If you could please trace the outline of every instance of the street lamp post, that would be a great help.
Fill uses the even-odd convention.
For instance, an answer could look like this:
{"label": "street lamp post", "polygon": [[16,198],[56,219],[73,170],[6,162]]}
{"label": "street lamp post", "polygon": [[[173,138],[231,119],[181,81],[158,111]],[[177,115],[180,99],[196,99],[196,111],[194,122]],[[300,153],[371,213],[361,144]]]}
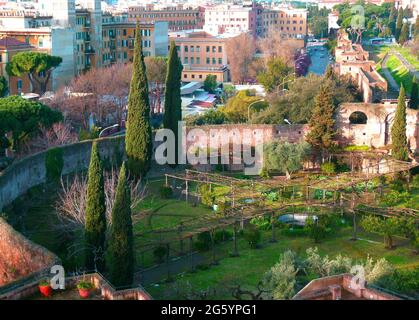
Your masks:
{"label": "street lamp post", "polygon": [[265,101],[265,99],[261,99],[256,101],[255,101],[251,103],[248,107],[248,122],[250,122],[250,110],[251,106],[257,103]]}

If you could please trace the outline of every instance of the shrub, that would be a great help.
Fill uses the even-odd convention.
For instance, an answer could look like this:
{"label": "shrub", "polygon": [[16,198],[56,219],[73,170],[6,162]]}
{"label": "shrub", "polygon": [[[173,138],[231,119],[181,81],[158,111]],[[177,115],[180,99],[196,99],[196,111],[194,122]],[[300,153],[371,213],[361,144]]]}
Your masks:
{"label": "shrub", "polygon": [[217,243],[224,241],[226,241],[232,239],[233,235],[232,232],[225,230],[219,230],[215,232],[214,237],[214,241]]}
{"label": "shrub", "polygon": [[163,262],[165,257],[167,253],[167,248],[164,246],[158,246],[153,250],[153,254],[157,263],[161,263]]}
{"label": "shrub", "polygon": [[93,283],[86,281],[81,280],[77,285],[78,290],[79,289],[83,289],[88,290],[95,288],[94,287]]}
{"label": "shrub", "polygon": [[210,189],[209,185],[205,184],[204,184],[199,187],[199,193],[201,197],[201,200],[202,204],[212,207],[214,203],[215,198],[213,194],[210,190]]}
{"label": "shrub", "polygon": [[268,230],[271,228],[272,224],[271,219],[267,217],[260,216],[251,219],[250,223],[257,227],[259,229],[264,230]]}
{"label": "shrub", "polygon": [[262,179],[269,179],[270,177],[268,169],[264,166],[261,170],[261,172],[259,174]]}
{"label": "shrub", "polygon": [[383,202],[384,200],[385,205],[389,206],[393,206],[397,205],[401,203],[405,203],[409,201],[410,200],[410,196],[408,192],[403,192],[395,191],[393,190],[385,196]]}
{"label": "shrub", "polygon": [[168,199],[172,197],[173,195],[173,191],[171,187],[166,185],[165,185],[160,188],[160,196],[164,199]]}
{"label": "shrub", "polygon": [[85,129],[80,130],[79,135],[79,139],[80,141],[91,140],[99,138],[99,136],[101,129],[102,128],[94,126],[90,131],[88,130],[83,130]]}
{"label": "shrub", "polygon": [[252,224],[249,224],[246,229],[244,233],[244,237],[246,241],[247,241],[250,247],[250,248],[254,249],[257,248],[261,241],[262,235],[260,231],[257,227]]}
{"label": "shrub", "polygon": [[211,237],[210,232],[207,231],[199,234],[198,235],[198,239],[195,243],[195,246],[197,250],[202,251],[208,251],[211,247]]}
{"label": "shrub", "polygon": [[335,163],[331,162],[326,162],[321,165],[321,171],[326,174],[330,175],[331,174],[335,174],[337,171],[337,167]]}
{"label": "shrub", "polygon": [[47,181],[52,182],[58,182],[60,179],[62,171],[64,164],[63,156],[63,152],[62,148],[52,148],[47,151],[45,161],[46,175]]}

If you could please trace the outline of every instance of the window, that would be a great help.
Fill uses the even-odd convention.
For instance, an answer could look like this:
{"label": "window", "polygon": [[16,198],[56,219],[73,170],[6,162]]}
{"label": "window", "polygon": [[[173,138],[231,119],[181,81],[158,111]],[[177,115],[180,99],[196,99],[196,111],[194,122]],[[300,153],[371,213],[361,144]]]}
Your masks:
{"label": "window", "polygon": [[184,64],[188,64],[188,57],[185,57],[184,60]]}
{"label": "window", "polygon": [[218,52],[221,53],[222,51],[222,46],[219,46],[218,48]]}
{"label": "window", "polygon": [[18,94],[20,95],[22,92],[22,81],[20,78],[17,82],[17,86]]}
{"label": "window", "polygon": [[210,52],[210,46],[206,46],[206,51],[207,53]]}
{"label": "window", "polygon": [[196,64],[200,64],[200,57],[197,57],[196,60]]}
{"label": "window", "polygon": [[212,64],[215,65],[216,63],[216,58],[212,58]]}
{"label": "window", "polygon": [[196,52],[200,52],[200,46],[197,46],[196,48]]}
{"label": "window", "polygon": [[213,46],[212,48],[212,52],[215,53],[216,51],[216,46]]}
{"label": "window", "polygon": [[184,52],[188,52],[188,46],[184,46]]}
{"label": "window", "polygon": [[222,59],[223,58],[218,58],[218,64],[222,65],[223,64]]}
{"label": "window", "polygon": [[190,60],[190,64],[194,64],[195,60],[194,62],[194,57],[191,57]]}
{"label": "window", "polygon": [[194,52],[194,46],[191,46],[190,48],[190,52]]}
{"label": "window", "polygon": [[206,58],[206,64],[210,64],[210,58]]}

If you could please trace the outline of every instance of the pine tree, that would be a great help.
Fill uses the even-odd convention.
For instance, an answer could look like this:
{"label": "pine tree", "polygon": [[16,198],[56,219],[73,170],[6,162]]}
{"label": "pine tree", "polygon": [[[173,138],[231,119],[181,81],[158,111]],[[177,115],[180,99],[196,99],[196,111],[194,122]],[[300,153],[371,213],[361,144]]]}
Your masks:
{"label": "pine tree", "polygon": [[112,284],[117,287],[129,286],[133,283],[134,265],[133,236],[133,231],[131,213],[131,199],[130,190],[127,183],[126,165],[124,162],[121,168],[116,192],[114,205],[112,211],[112,222],[107,247],[109,278]]}
{"label": "pine tree", "polygon": [[152,151],[152,131],[150,123],[150,115],[149,92],[143,53],[142,52],[142,44],[141,31],[139,27],[139,23],[137,23],[135,42],[133,67],[133,71],[128,102],[128,112],[126,138],[126,151],[128,159],[128,169],[133,176],[138,178],[146,174],[150,167]]}
{"label": "pine tree", "polygon": [[97,142],[94,142],[92,146],[91,156],[88,174],[87,197],[86,207],[85,228],[86,256],[86,268],[92,270],[96,268],[100,271],[104,271],[104,257],[106,230],[106,212],[103,169],[98,150]]}
{"label": "pine tree", "polygon": [[409,39],[409,25],[408,23],[404,23],[400,33],[399,38],[398,40],[399,44],[404,45]]}
{"label": "pine tree", "polygon": [[418,109],[419,105],[419,96],[418,81],[416,77],[415,75],[412,81],[411,93],[410,102],[410,108],[414,109]]}
{"label": "pine tree", "polygon": [[175,136],[175,162],[178,163],[177,151],[180,142],[178,132],[178,122],[182,120],[181,101],[180,88],[181,90],[181,76],[183,67],[178,55],[177,49],[174,41],[172,41],[170,45],[170,49],[168,63],[168,69],[166,77],[164,111],[165,109],[163,124],[164,122],[164,128],[172,130]]}
{"label": "pine tree", "polygon": [[335,134],[334,123],[335,125],[334,114],[334,108],[332,96],[330,92],[330,87],[323,85],[315,99],[315,105],[313,109],[313,113],[309,123],[310,130],[305,139],[316,149],[322,152],[322,160],[324,160],[324,155],[325,151],[330,150],[335,144],[334,138]]}
{"label": "pine tree", "polygon": [[393,124],[391,128],[392,150],[392,155],[395,159],[403,161],[408,161],[408,146],[406,132],[406,111],[405,90],[403,85],[401,85],[398,101],[398,104],[394,119]]}
{"label": "pine tree", "polygon": [[403,13],[403,9],[401,6],[398,11],[398,13],[395,30],[395,35],[396,41],[399,41],[399,38],[403,24],[403,17],[404,19]]}

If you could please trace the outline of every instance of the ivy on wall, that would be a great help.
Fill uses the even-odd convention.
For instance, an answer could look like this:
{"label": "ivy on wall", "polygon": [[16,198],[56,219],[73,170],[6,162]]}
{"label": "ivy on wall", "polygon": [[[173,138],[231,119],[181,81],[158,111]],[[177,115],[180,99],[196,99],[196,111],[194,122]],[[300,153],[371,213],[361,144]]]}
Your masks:
{"label": "ivy on wall", "polygon": [[45,163],[46,171],[46,176],[47,182],[58,182],[61,177],[62,172],[64,164],[63,152],[63,148],[51,148],[53,149],[49,149],[46,153]]}

